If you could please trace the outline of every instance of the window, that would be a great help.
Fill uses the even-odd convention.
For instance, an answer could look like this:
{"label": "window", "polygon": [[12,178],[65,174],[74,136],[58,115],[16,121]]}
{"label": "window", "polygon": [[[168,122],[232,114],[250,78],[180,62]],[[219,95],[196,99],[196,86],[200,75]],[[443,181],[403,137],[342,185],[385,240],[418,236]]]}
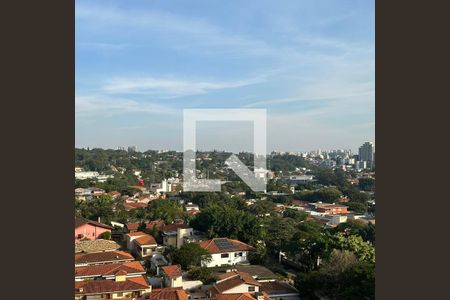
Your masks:
{"label": "window", "polygon": [[229,254],[227,253],[223,254],[221,254],[221,258],[228,258],[229,256]]}
{"label": "window", "polygon": [[255,287],[253,286],[249,286],[248,289],[249,292],[254,292],[255,291]]}
{"label": "window", "polygon": [[238,252],[233,255],[236,257],[242,257],[243,253],[242,252]]}
{"label": "window", "polygon": [[122,297],[123,295],[123,293],[121,292],[119,293],[117,293],[117,297]]}

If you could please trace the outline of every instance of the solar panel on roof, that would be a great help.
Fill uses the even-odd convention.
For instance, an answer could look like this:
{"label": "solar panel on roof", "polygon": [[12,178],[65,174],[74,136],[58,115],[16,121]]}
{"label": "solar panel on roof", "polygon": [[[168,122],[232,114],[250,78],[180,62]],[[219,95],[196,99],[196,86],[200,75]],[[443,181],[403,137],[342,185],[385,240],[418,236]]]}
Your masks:
{"label": "solar panel on roof", "polygon": [[217,247],[221,250],[223,250],[234,249],[235,247],[229,240],[225,239],[217,239],[214,241]]}

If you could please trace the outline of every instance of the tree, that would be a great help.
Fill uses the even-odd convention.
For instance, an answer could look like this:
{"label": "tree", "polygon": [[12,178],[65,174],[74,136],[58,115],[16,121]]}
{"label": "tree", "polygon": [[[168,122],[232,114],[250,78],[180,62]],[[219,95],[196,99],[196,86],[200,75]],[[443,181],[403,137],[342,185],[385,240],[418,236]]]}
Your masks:
{"label": "tree", "polygon": [[264,265],[267,259],[267,249],[264,243],[263,242],[259,242],[256,246],[256,251],[254,252],[249,252],[249,260],[250,264],[263,265]]}
{"label": "tree", "polygon": [[184,214],[182,206],[175,201],[161,200],[156,200],[149,203],[149,204],[145,209],[146,215],[146,219],[151,220],[163,220],[167,223],[172,223],[178,219],[183,219]]}
{"label": "tree", "polygon": [[319,258],[323,259],[328,257],[334,244],[331,234],[327,231],[323,231],[321,225],[314,222],[303,222],[298,225],[298,230],[292,237],[287,246],[287,251],[290,256],[295,258],[305,269],[312,270],[317,268]]}
{"label": "tree", "polygon": [[326,186],[334,184],[335,180],[335,177],[332,169],[326,168],[319,168],[315,175],[317,182]]}
{"label": "tree", "polygon": [[351,189],[345,192],[350,199],[350,201],[354,202],[367,203],[370,199],[370,195],[366,193],[362,192],[360,192],[354,189]]}
{"label": "tree", "polygon": [[201,262],[208,262],[211,260],[211,256],[209,252],[196,243],[186,243],[178,249],[174,249],[173,258],[174,262],[180,264],[184,270],[194,266],[201,266]]}
{"label": "tree", "polygon": [[341,191],[335,188],[325,188],[317,191],[315,194],[316,201],[320,201],[328,203],[333,203],[339,201],[339,200],[342,195]]}
{"label": "tree", "polygon": [[364,177],[359,179],[358,186],[361,190],[366,191],[373,191],[375,187],[375,179],[370,177]]}
{"label": "tree", "polygon": [[107,231],[106,231],[101,234],[99,236],[100,239],[110,240],[111,238],[111,232]]}
{"label": "tree", "polygon": [[287,208],[286,210],[285,208],[284,214],[283,212],[284,217],[290,218],[294,220],[296,222],[300,222],[306,220],[308,213],[294,209]]}
{"label": "tree", "polygon": [[324,271],[330,273],[340,273],[354,266],[358,263],[358,260],[353,252],[346,250],[340,250],[334,249],[331,253],[329,258],[325,262],[321,268]]}
{"label": "tree", "polygon": [[216,281],[216,279],[211,269],[207,267],[203,266],[196,266],[191,268],[189,271],[189,275],[195,280],[199,280],[204,284],[208,284],[212,283]]}
{"label": "tree", "polygon": [[255,203],[248,208],[248,211],[256,215],[262,215],[273,212],[273,208],[274,206],[273,202],[265,200],[260,200]]}
{"label": "tree", "polygon": [[301,299],[310,300],[308,299],[352,300],[356,299],[369,300],[375,299],[375,269],[373,264],[362,262],[358,262],[340,272],[329,272],[325,269],[303,273],[299,273],[296,279],[295,286],[299,291]]}
{"label": "tree", "polygon": [[278,216],[272,216],[267,225],[267,233],[265,241],[268,248],[274,252],[278,253],[278,251],[285,251],[288,243],[294,234],[296,230],[295,225],[295,221],[291,219],[284,219]]}
{"label": "tree", "polygon": [[338,233],[333,236],[335,242],[336,248],[353,252],[357,257],[361,261],[371,263],[375,263],[375,248],[367,242],[364,241],[361,236],[356,235],[352,235],[346,236],[342,233]]}
{"label": "tree", "polygon": [[240,240],[247,243],[254,244],[259,240],[263,239],[264,235],[264,228],[261,226],[262,220],[253,214],[225,203],[221,205],[213,204],[203,209],[201,214],[197,215],[191,222],[191,226],[200,231],[206,232],[209,238],[220,237],[226,237]]}
{"label": "tree", "polygon": [[364,203],[351,201],[346,203],[350,211],[354,211],[354,212],[359,214],[363,214],[367,212],[368,207],[367,203]]}

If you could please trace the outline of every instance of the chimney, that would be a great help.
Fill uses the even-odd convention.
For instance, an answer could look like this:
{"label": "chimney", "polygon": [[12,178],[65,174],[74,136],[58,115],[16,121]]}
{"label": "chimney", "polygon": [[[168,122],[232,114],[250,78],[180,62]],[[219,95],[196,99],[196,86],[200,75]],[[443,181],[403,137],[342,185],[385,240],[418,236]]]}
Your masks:
{"label": "chimney", "polygon": [[98,219],[98,223],[101,223],[101,219],[99,215]]}

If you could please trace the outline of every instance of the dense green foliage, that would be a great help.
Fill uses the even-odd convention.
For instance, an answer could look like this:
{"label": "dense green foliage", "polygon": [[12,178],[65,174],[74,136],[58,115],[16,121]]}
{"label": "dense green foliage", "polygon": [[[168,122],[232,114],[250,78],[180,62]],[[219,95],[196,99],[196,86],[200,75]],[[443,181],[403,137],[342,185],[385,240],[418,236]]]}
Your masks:
{"label": "dense green foliage", "polygon": [[361,190],[366,191],[373,191],[375,187],[375,179],[373,178],[368,177],[364,177],[359,179],[358,186]]}
{"label": "dense green foliage", "polygon": [[196,266],[191,268],[189,271],[189,274],[193,280],[199,280],[203,282],[203,284],[210,284],[216,281],[217,279],[213,274],[212,269],[207,267],[202,267]]}
{"label": "dense green foliage", "polygon": [[201,266],[202,261],[206,262],[210,260],[211,256],[208,251],[202,248],[199,244],[195,243],[186,243],[178,249],[174,249],[173,258],[173,262],[181,265],[183,269],[186,269],[197,266]]}

